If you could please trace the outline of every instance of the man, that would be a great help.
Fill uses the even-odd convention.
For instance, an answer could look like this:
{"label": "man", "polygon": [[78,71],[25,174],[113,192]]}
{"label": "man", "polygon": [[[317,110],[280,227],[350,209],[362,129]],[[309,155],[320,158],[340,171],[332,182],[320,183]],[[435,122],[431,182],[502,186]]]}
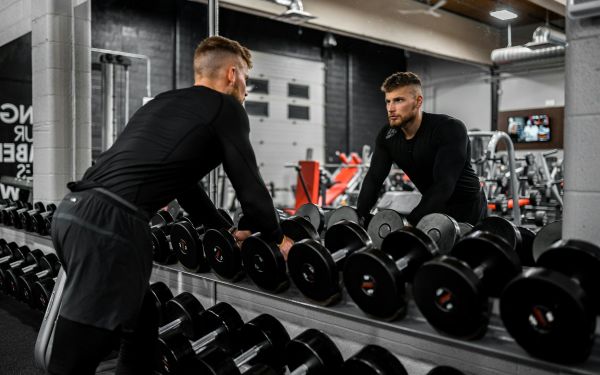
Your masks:
{"label": "man", "polygon": [[383,127],[377,136],[369,170],[362,185],[358,200],[358,212],[363,218],[367,216],[378,198],[378,193],[394,162],[404,171],[422,194],[422,198],[420,202],[407,217],[410,224],[416,225],[423,216],[434,212],[446,213],[461,222],[478,223],[487,213],[487,203],[478,178],[470,163],[470,143],[465,125],[460,121],[446,115],[426,113],[422,111],[423,96],[420,78],[416,74],[409,72],[399,72],[391,75],[384,82],[381,89],[384,93],[389,124]]}
{"label": "man", "polygon": [[[71,192],[63,199],[54,216],[52,232],[53,242],[67,275],[60,314],[57,322],[49,370],[50,374],[94,374],[97,366],[120,338],[122,344],[116,374],[151,374],[157,333],[157,323],[145,295],[152,267],[152,256],[148,222],[150,214],[176,198],[191,216],[209,228],[229,228],[198,182],[210,171],[222,163],[245,212],[268,240],[276,241],[285,254],[293,243],[282,234],[272,201],[258,170],[254,153],[249,140],[249,121],[242,105],[246,95],[246,82],[252,59],[248,50],[235,41],[220,37],[210,37],[199,44],[194,55],[195,83],[193,87],[162,93],[137,111],[112,147],[101,155],[94,166],[88,169],[81,181],[68,184]],[[251,234],[247,231],[234,231],[237,241],[242,241]]]}

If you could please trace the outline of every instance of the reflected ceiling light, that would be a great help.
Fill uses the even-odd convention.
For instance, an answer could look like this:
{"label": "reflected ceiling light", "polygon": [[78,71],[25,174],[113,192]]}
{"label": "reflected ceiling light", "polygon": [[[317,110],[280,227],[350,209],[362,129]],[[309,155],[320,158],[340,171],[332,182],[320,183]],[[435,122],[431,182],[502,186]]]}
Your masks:
{"label": "reflected ceiling light", "polygon": [[312,14],[304,10],[303,4],[302,0],[269,0],[280,5],[288,6],[288,9],[284,12],[275,18],[278,19],[298,24],[302,23],[315,18]]}
{"label": "reflected ceiling light", "polygon": [[491,16],[504,21],[505,20],[509,20],[517,18],[518,16],[517,14],[509,10],[505,9],[500,9],[502,10],[491,11],[490,14]]}

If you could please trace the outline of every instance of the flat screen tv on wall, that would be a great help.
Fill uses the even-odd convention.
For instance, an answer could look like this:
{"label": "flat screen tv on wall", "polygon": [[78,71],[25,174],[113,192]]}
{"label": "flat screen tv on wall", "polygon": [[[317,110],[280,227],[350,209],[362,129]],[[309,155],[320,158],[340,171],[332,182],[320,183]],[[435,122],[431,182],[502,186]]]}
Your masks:
{"label": "flat screen tv on wall", "polygon": [[552,131],[549,116],[545,114],[534,114],[536,115],[520,116],[509,116],[507,120],[508,124],[507,131],[514,143],[541,143],[550,142],[552,135]]}

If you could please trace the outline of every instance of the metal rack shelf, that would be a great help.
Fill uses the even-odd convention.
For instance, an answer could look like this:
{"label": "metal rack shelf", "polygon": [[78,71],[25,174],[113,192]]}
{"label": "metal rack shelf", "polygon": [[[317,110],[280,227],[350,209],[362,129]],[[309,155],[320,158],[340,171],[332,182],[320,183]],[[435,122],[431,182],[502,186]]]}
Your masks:
{"label": "metal rack shelf", "polygon": [[[482,339],[475,341],[458,340],[438,333],[427,323],[413,303],[409,305],[408,313],[404,319],[392,322],[381,321],[365,315],[345,294],[342,302],[328,308],[314,303],[303,296],[293,285],[285,293],[273,294],[261,290],[246,278],[236,283],[225,281],[212,272],[199,274],[187,271],[179,264],[170,266],[155,264],[152,275],[152,281],[163,281],[172,289],[174,294],[184,291],[193,292],[206,307],[220,301],[227,302],[236,307],[245,321],[261,313],[270,313],[282,321],[293,338],[307,327],[320,329],[332,337],[346,359],[365,345],[374,344],[383,346],[398,356],[411,375],[425,375],[434,365],[447,365],[455,367],[469,374],[486,375],[514,374],[525,375],[567,374],[586,375],[600,374],[600,346],[596,345],[591,356],[585,363],[574,366],[564,366],[540,360],[530,356],[516,344],[504,329],[497,315],[493,316],[488,332]],[[0,237],[12,241],[48,252],[53,251],[51,239],[0,225]]]}
{"label": "metal rack shelf", "polygon": [[154,265],[153,281],[163,281],[177,293],[184,290],[196,294],[202,302],[208,305],[222,301],[230,303],[240,311],[245,320],[264,312],[271,313],[284,323],[292,336],[309,327],[320,329],[333,337],[346,359],[365,344],[378,344],[392,351],[400,358],[410,374],[424,374],[434,365],[450,365],[469,373],[481,375],[516,374],[572,374],[585,375],[600,374],[600,348],[596,348],[590,359],[583,364],[575,366],[565,366],[547,362],[532,357],[519,347],[504,329],[497,316],[493,317],[488,332],[482,339],[475,341],[458,340],[441,334],[432,329],[419,312],[414,304],[410,304],[407,316],[402,320],[391,322],[377,320],[366,315],[346,295],[340,304],[329,307],[320,306],[307,299],[293,286],[285,292],[276,295],[261,290],[246,278],[236,283],[221,280],[212,272],[200,274],[189,272],[179,265]]}

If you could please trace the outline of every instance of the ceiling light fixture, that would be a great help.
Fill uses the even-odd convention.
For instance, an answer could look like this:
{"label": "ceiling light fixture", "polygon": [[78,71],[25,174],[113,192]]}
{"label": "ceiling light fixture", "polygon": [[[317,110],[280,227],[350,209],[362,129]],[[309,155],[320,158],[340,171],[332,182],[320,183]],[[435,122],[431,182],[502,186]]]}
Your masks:
{"label": "ceiling light fixture", "polygon": [[502,10],[498,10],[490,12],[491,16],[504,21],[514,19],[518,17],[519,16],[515,13],[509,10],[505,9],[500,9]]}

